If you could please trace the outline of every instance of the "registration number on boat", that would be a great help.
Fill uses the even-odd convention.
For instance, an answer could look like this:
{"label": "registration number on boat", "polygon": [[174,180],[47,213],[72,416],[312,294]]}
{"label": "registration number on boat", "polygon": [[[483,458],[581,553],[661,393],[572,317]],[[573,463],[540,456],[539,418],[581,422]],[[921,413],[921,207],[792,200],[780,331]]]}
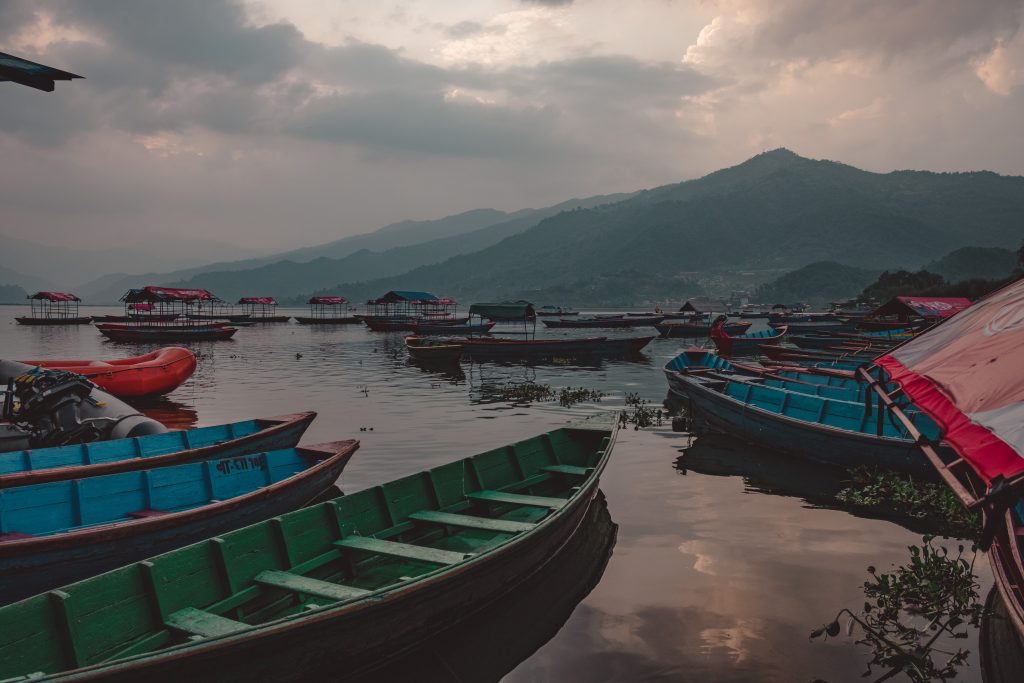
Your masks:
{"label": "registration number on boat", "polygon": [[251,470],[266,470],[267,466],[266,454],[257,454],[224,459],[216,462],[216,467],[217,471],[223,474],[227,474],[231,472]]}

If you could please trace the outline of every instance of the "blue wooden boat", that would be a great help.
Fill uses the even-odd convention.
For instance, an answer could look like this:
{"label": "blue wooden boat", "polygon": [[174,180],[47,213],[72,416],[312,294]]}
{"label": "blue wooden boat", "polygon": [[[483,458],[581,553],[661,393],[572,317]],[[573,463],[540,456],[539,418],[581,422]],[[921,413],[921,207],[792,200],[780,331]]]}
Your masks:
{"label": "blue wooden boat", "polygon": [[316,415],[314,411],[293,414],[130,438],[64,446],[0,453],[0,489],[70,479],[75,479],[180,464],[213,458],[229,458],[249,453],[294,447]]}
{"label": "blue wooden boat", "polygon": [[[934,471],[907,432],[862,403],[797,392],[738,379],[704,378],[680,375],[678,381],[670,384],[670,391],[691,402],[696,432],[719,432],[762,446],[790,453],[816,461],[846,467],[864,465],[934,478]],[[912,412],[912,418],[919,431],[929,438],[939,439],[939,428],[921,412]]]}
{"label": "blue wooden boat", "polygon": [[310,447],[291,448],[165,467],[5,489],[0,498],[0,602],[4,604],[298,508],[332,486],[359,445],[358,441],[342,441]]}
{"label": "blue wooden boat", "polygon": [[779,344],[787,334],[787,330],[785,326],[753,333],[734,335],[729,334],[725,329],[726,317],[721,315],[712,326],[710,337],[720,352],[729,355],[752,355],[760,352],[762,346]]}

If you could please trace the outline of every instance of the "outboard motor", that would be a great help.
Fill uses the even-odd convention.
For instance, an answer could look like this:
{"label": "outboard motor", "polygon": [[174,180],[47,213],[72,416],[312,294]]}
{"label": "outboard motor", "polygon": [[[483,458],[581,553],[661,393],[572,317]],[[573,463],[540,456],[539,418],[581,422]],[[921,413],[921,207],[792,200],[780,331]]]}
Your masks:
{"label": "outboard motor", "polygon": [[0,361],[0,380],[8,386],[4,397],[2,419],[8,421],[27,434],[30,447],[36,448],[132,437],[166,432],[164,425],[141,414],[120,400],[101,390],[83,376],[63,370],[52,370],[10,361]]}

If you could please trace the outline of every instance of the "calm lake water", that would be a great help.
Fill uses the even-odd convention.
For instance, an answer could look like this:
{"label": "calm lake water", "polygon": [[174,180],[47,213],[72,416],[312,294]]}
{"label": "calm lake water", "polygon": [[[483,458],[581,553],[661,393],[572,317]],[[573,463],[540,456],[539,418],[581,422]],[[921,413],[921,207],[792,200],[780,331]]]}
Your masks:
{"label": "calm lake water", "polygon": [[[722,438],[696,439],[672,432],[667,422],[663,427],[622,431],[602,483],[608,511],[596,510],[578,547],[547,574],[460,630],[430,644],[411,661],[393,663],[388,679],[546,681],[859,681],[870,655],[844,635],[824,643],[808,640],[808,634],[844,607],[859,607],[868,564],[883,570],[907,560],[907,546],[921,541],[921,535],[889,521],[859,517],[839,508],[832,499],[842,482],[834,473]],[[583,414],[622,408],[625,393],[634,392],[658,406],[668,389],[661,368],[677,352],[682,340],[654,340],[640,361],[608,361],[588,366],[568,364],[530,366],[463,362],[457,371],[427,370],[408,362],[400,334],[374,333],[361,326],[324,327],[275,324],[240,329],[232,341],[188,344],[200,358],[196,375],[166,399],[145,408],[153,416],[179,428],[306,410],[320,413],[305,436],[305,444],[354,437],[363,443],[338,484],[347,493],[549,430]],[[21,327],[13,322],[24,308],[0,305],[0,358],[114,358],[145,353],[155,347],[109,343],[91,326]],[[607,396],[599,402],[566,409],[553,402],[522,406],[496,400],[495,391],[508,384],[527,381],[600,390]],[[975,636],[959,644],[972,650],[971,666],[957,680],[981,681]],[[992,583],[986,559],[976,563],[984,594]],[[89,308],[82,314],[119,313],[120,309]],[[653,328],[637,328],[628,335],[654,334]]]}

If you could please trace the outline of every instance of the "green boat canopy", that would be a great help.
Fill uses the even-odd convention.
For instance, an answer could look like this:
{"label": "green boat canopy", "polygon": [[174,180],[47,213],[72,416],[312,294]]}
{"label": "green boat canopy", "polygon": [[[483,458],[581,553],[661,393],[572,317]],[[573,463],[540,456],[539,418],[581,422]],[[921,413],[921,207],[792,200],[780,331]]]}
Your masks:
{"label": "green boat canopy", "polygon": [[491,303],[473,303],[468,311],[470,316],[476,315],[493,320],[524,320],[535,317],[535,312],[532,303],[522,300]]}

